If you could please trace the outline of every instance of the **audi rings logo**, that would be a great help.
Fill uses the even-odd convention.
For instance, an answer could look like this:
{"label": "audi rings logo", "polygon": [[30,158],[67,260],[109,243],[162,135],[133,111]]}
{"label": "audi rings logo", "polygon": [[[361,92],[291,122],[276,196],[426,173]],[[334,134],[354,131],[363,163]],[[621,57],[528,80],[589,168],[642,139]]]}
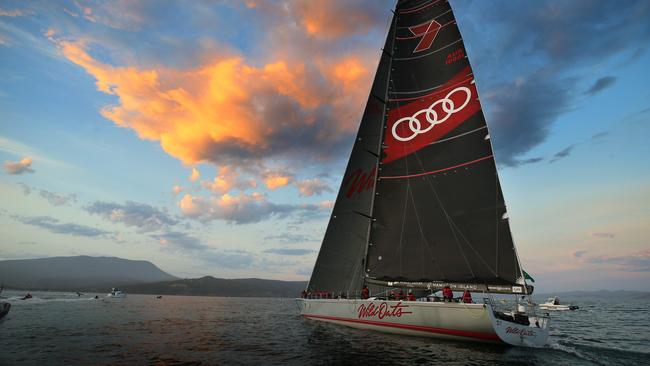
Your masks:
{"label": "audi rings logo", "polygon": [[[395,139],[402,142],[409,141],[421,134],[428,132],[435,126],[443,123],[447,120],[454,114],[464,109],[470,102],[472,98],[472,91],[467,87],[461,86],[452,90],[443,98],[436,101],[427,108],[419,110],[411,116],[401,118],[394,123],[392,127],[392,134]],[[406,136],[400,136],[397,131],[398,127],[404,123],[407,123],[410,134]],[[459,93],[464,94],[464,99],[463,103],[457,106],[452,98]],[[441,118],[439,114],[434,108],[440,105],[445,115]],[[425,115],[426,122],[421,121],[419,118],[421,115]],[[424,129],[423,126],[424,123],[428,123]],[[473,84],[474,80],[470,82]]]}

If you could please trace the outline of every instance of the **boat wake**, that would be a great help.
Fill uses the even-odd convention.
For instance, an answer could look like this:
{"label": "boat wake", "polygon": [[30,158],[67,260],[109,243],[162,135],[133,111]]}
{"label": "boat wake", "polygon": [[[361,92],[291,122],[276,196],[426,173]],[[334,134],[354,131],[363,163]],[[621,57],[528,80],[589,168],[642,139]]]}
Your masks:
{"label": "boat wake", "polygon": [[547,345],[548,348],[568,354],[583,360],[591,362],[598,365],[608,365],[608,363],[603,362],[595,356],[591,357],[590,355],[585,354],[573,347],[561,344],[556,341],[550,341]]}
{"label": "boat wake", "polygon": [[28,299],[24,299],[23,296],[14,296],[2,300],[9,303],[13,305],[11,306],[16,306],[34,304],[43,304],[55,302],[73,302],[94,301],[101,300],[101,298],[97,299],[93,297],[67,298],[47,298],[33,297]]}

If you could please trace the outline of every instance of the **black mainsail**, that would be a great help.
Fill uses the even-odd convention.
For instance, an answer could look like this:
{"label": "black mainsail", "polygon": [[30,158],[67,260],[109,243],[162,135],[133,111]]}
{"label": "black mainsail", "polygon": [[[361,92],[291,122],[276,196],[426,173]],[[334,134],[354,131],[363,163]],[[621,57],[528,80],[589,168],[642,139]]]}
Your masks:
{"label": "black mainsail", "polygon": [[363,283],[391,286],[406,286],[436,289],[448,284],[455,289],[508,293],[528,293],[511,234],[488,131],[464,45],[449,2],[441,0],[399,0],[397,5],[370,95],[350,159],[309,285],[309,289],[337,292],[359,291]]}

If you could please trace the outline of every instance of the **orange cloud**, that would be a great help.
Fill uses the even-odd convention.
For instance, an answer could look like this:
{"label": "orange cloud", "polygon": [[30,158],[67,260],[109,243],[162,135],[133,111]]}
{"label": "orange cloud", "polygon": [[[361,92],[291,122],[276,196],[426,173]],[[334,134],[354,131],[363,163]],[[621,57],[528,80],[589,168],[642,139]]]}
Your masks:
{"label": "orange cloud", "polygon": [[177,195],[184,190],[184,187],[178,185],[174,185],[172,189],[173,194],[176,195]]}
{"label": "orange cloud", "polygon": [[194,167],[193,166],[189,179],[192,182],[196,182],[200,177],[200,172]]}
{"label": "orange cloud", "polygon": [[195,217],[199,216],[203,213],[203,209],[201,200],[195,198],[189,194],[185,194],[179,203],[179,207],[184,215],[191,217]]}
{"label": "orange cloud", "polygon": [[239,178],[239,174],[232,168],[228,166],[223,166],[219,168],[219,174],[211,181],[203,181],[202,186],[218,194],[225,194],[234,188],[241,190],[244,190],[248,188],[255,188],[257,185],[256,181],[252,179],[244,180]]}
{"label": "orange cloud", "polygon": [[12,175],[17,175],[27,173],[32,173],[35,171],[31,167],[32,159],[28,157],[24,157],[19,161],[4,161],[4,168],[6,173]]}
{"label": "orange cloud", "polygon": [[[337,105],[330,91],[339,88],[345,89],[365,74],[358,62],[347,60],[345,64],[335,65],[332,72],[327,71],[330,84],[324,84],[311,80],[320,78],[307,72],[304,65],[280,61],[257,68],[244,64],[240,57],[219,58],[194,70],[155,69],[143,70],[133,67],[117,67],[100,62],[88,53],[86,43],[79,41],[59,40],[58,44],[66,58],[82,67],[95,78],[98,90],[118,97],[119,104],[102,108],[101,114],[119,126],[132,129],[143,139],[159,141],[166,152],[188,164],[210,161],[220,163],[231,157],[255,158],[276,150],[305,148],[305,144],[317,144],[327,139],[336,139],[343,133],[351,132],[349,117],[342,122],[338,117],[350,114],[340,110],[328,121],[318,107],[324,104]],[[355,97],[339,94],[338,98],[348,99]],[[317,127],[314,121],[320,118],[321,125]],[[283,184],[281,179],[275,184]]]}
{"label": "orange cloud", "polygon": [[314,1],[309,0],[298,0],[292,4],[292,10],[294,15],[298,18],[300,23],[309,35],[316,38],[332,39],[355,34],[360,34],[368,32],[371,28],[381,22],[383,18],[388,19],[388,9],[385,9],[385,14],[381,10],[382,8],[372,4],[373,0],[364,2],[360,1],[353,2],[342,0]]}
{"label": "orange cloud", "polygon": [[278,173],[270,173],[264,178],[264,182],[269,189],[274,190],[285,186],[289,184],[291,180],[291,176],[286,174]]}

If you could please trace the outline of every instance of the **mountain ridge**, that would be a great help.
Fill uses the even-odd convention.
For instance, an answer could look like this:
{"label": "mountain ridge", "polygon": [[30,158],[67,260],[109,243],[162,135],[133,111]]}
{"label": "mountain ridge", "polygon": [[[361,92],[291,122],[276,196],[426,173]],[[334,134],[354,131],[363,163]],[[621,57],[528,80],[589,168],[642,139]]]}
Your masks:
{"label": "mountain ridge", "polygon": [[128,284],[155,282],[178,279],[176,277],[168,274],[149,261],[143,260],[132,260],[115,257],[68,256],[55,257],[29,259],[7,260],[0,261],[0,280],[6,287],[36,290],[99,290],[103,291],[108,288]]}

